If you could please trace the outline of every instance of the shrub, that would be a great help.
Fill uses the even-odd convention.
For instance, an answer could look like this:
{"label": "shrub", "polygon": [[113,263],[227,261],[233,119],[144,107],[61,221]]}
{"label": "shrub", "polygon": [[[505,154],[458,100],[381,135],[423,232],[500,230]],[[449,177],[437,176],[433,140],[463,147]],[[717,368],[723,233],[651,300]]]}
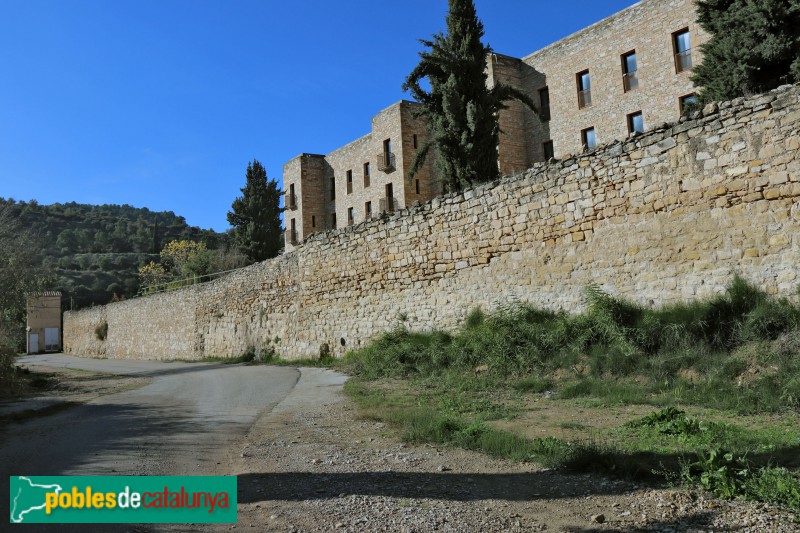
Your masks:
{"label": "shrub", "polygon": [[107,338],[108,328],[108,324],[105,320],[96,326],[95,331],[96,338],[101,341],[103,341]]}
{"label": "shrub", "polygon": [[19,383],[19,379],[18,370],[15,364],[15,353],[11,339],[0,330],[0,391],[4,391],[9,393],[13,393],[17,390]]}

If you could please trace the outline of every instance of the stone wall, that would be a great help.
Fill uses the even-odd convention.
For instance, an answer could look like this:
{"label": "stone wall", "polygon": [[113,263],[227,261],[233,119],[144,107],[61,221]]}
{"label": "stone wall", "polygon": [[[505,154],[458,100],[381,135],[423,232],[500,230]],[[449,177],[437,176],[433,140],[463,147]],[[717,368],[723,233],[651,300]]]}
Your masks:
{"label": "stone wall", "polygon": [[[688,120],[550,164],[540,164],[518,176],[433,201],[380,220],[312,236],[292,252],[204,285],[64,315],[65,351],[78,355],[155,358],[238,355],[252,346],[261,351],[273,346],[286,358],[318,356],[322,344],[338,356],[404,321],[410,329],[455,328],[473,306],[492,310],[500,301],[519,300],[554,309],[581,310],[583,289],[589,282],[643,304],[675,302],[705,297],[723,290],[736,272],[773,294],[795,295],[800,258],[800,89],[794,86],[755,97],[712,106]],[[108,339],[98,342],[93,331],[100,320],[108,321]]]}

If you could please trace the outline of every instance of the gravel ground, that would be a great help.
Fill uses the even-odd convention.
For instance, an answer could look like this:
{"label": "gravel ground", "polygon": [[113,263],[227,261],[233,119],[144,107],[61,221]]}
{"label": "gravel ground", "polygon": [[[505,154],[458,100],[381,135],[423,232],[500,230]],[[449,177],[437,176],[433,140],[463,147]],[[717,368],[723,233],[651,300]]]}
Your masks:
{"label": "gravel ground", "polygon": [[[300,387],[293,400],[262,416],[251,429],[230,465],[239,476],[239,523],[225,526],[224,530],[271,531],[405,531],[409,532],[526,531],[664,531],[735,531],[739,532],[800,531],[796,515],[769,506],[738,501],[720,501],[704,493],[660,489],[588,475],[574,475],[526,464],[499,460],[465,450],[403,444],[379,422],[358,419],[356,408],[342,396],[339,387],[331,387],[322,394],[308,395],[315,401],[302,401],[304,391]],[[303,369],[303,374],[322,371]]]}
{"label": "gravel ground", "polygon": [[[210,474],[239,476],[238,523],[233,525],[141,525],[113,528],[122,531],[279,531],[286,532],[345,531],[438,532],[548,531],[583,532],[618,531],[679,532],[719,531],[754,532],[800,532],[800,517],[766,505],[735,501],[719,501],[704,493],[660,489],[588,475],[574,475],[526,464],[500,460],[464,450],[402,443],[381,422],[359,419],[356,407],[340,393],[344,377],[328,370],[302,369],[302,377],[287,398],[270,410],[265,411],[240,442]],[[47,395],[82,400],[143,385],[150,380],[139,378],[121,380],[117,377],[54,370],[62,384]]]}

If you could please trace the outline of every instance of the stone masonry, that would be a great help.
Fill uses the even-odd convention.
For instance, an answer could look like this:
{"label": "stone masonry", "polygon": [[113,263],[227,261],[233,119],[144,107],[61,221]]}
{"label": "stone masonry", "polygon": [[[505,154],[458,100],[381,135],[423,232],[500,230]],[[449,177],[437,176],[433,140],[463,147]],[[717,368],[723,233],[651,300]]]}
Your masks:
{"label": "stone masonry", "polygon": [[[697,22],[693,0],[644,0],[639,3],[521,59],[496,54],[487,61],[490,84],[501,81],[522,89],[542,109],[541,92],[546,89],[549,96],[549,120],[542,120],[521,103],[514,102],[500,116],[501,127],[505,133],[500,138],[499,159],[501,173],[508,175],[517,173],[544,159],[543,142],[552,141],[555,158],[583,150],[582,131],[593,127],[598,140],[605,143],[625,138],[630,134],[627,116],[641,111],[646,131],[678,119],[681,114],[680,98],[694,93],[695,89],[690,81],[691,67],[678,72],[674,34],[687,29],[691,48],[682,56],[683,65],[697,65],[701,60],[699,46],[709,38]],[[580,108],[577,75],[587,70],[590,78],[590,105]],[[635,53],[636,70],[625,81],[623,55]],[[637,87],[631,88],[630,77],[635,78]]]}
{"label": "stone masonry", "polygon": [[[643,128],[649,130],[678,119],[681,114],[681,98],[693,95],[690,66],[700,62],[699,46],[709,38],[696,22],[693,0],[643,0],[635,5],[521,59],[498,54],[487,56],[487,84],[491,87],[500,82],[515,86],[530,96],[539,108],[537,114],[518,101],[508,102],[508,108],[499,114],[501,133],[498,148],[498,163],[502,175],[515,175],[546,159],[544,145],[549,143],[556,158],[583,150],[582,132],[592,127],[599,142],[623,139],[629,135],[629,116],[640,112]],[[441,184],[436,181],[431,163],[436,154],[430,153],[428,162],[412,183],[407,176],[417,147],[422,145],[426,130],[424,122],[413,117],[414,103],[403,101],[383,110],[372,119],[372,129],[369,134],[327,155],[302,154],[285,164],[283,177],[286,194],[286,251],[314,233],[361,222],[383,211],[380,202],[388,198],[386,186],[391,185],[396,208],[410,207],[416,201],[424,202],[441,193]],[[385,172],[378,170],[379,159],[386,149],[385,140],[390,140],[395,165]],[[578,74],[588,71],[590,88],[582,97],[585,106],[579,100]],[[689,48],[678,61],[676,33],[687,32]],[[623,59],[627,55],[636,58],[629,66]],[[368,165],[370,177],[368,186],[364,176]],[[544,93],[549,94],[549,108],[545,107]]]}
{"label": "stone masonry", "polygon": [[[422,145],[426,136],[424,122],[413,115],[417,105],[407,101],[401,101],[385,109],[372,118],[372,132],[326,155],[303,154],[286,163],[283,174],[285,200],[286,250],[292,250],[295,245],[314,233],[360,223],[385,211],[389,212],[411,206],[416,202],[426,202],[442,191],[432,179],[432,163],[428,160],[412,181],[407,180],[416,149]],[[391,157],[391,165],[384,170],[379,170],[384,157]],[[392,199],[391,206],[386,203],[388,198]]]}
{"label": "stone masonry", "polygon": [[[443,197],[378,219],[313,235],[291,252],[203,285],[64,314],[64,351],[77,355],[128,358],[192,358],[239,355],[252,347],[259,351],[274,349],[285,358],[316,357],[324,346],[338,356],[401,324],[413,330],[454,329],[474,306],[492,310],[498,303],[517,300],[552,309],[582,310],[582,292],[589,283],[647,306],[704,298],[721,291],[737,273],[772,294],[796,298],[800,266],[800,86],[789,86],[762,95],[711,106],[687,119],[562,160],[536,164],[516,177]],[[95,328],[102,320],[109,325],[106,340],[96,339]]]}

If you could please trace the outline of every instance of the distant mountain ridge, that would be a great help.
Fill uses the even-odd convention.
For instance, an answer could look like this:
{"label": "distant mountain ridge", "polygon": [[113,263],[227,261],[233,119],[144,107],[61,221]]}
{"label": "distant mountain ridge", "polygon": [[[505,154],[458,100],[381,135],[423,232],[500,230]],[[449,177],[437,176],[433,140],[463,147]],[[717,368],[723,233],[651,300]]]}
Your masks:
{"label": "distant mountain ridge", "polygon": [[154,212],[146,208],[138,208],[128,205],[95,205],[72,202],[43,205],[33,200],[27,202],[0,198],[0,207],[9,208],[25,229],[29,229],[36,240],[31,245],[41,248],[44,266],[57,278],[51,289],[63,291],[65,306],[77,308],[107,303],[116,297],[129,298],[139,291],[138,268],[152,260],[157,261],[163,245],[173,240],[192,240],[205,243],[209,249],[228,249],[232,241],[227,234],[188,225],[185,219],[171,211]]}

